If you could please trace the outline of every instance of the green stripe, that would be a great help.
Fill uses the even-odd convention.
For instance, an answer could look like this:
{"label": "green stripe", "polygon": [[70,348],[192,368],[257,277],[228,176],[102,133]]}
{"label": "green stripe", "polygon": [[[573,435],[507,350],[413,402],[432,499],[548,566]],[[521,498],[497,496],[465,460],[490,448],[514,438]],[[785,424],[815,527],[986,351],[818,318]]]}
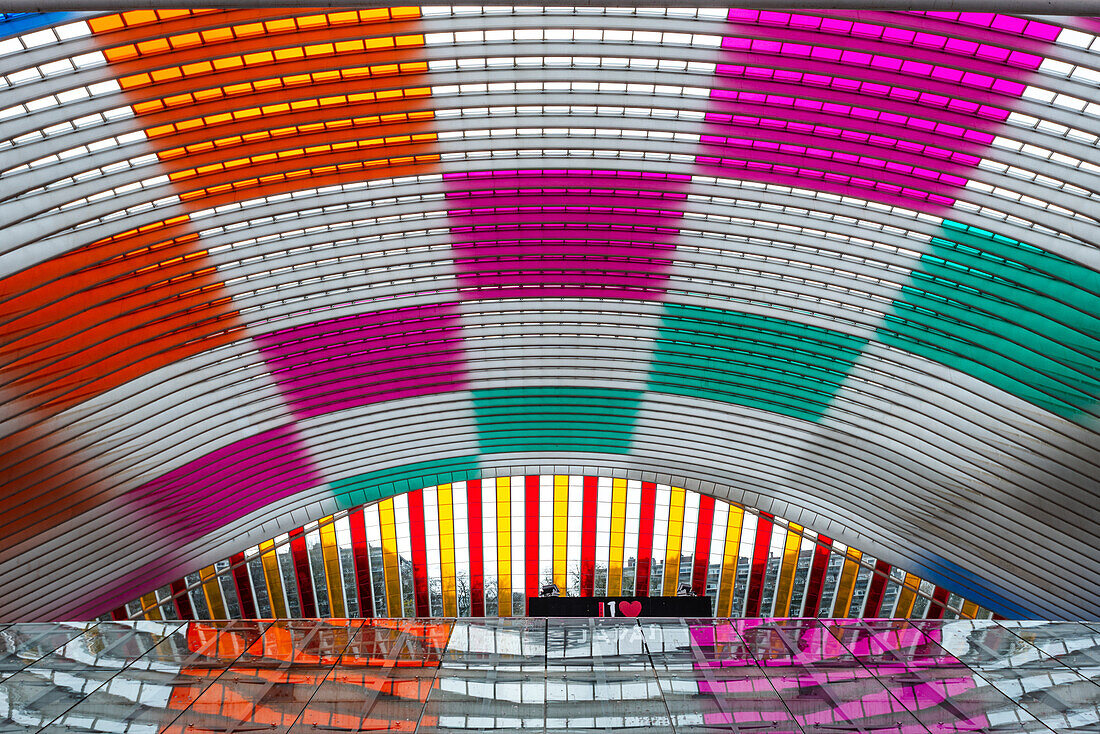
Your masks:
{"label": "green stripe", "polygon": [[435,485],[476,479],[480,476],[476,457],[457,457],[415,463],[366,473],[332,483],[330,487],[341,508],[346,509],[401,493]]}
{"label": "green stripe", "polygon": [[641,391],[612,389],[548,387],[544,388],[505,388],[474,391],[474,400],[481,450],[485,453],[536,451],[585,451],[623,454],[629,451],[634,422],[641,396]]}
{"label": "green stripe", "polygon": [[649,389],[655,392],[692,396],[766,410],[806,420],[820,420],[865,345],[866,340],[836,331],[778,318],[711,308],[669,304],[662,319],[650,376]]}
{"label": "green stripe", "polygon": [[1096,405],[1100,391],[1100,273],[1036,247],[954,222],[945,221],[941,237],[936,237],[889,314],[878,336],[883,342],[957,369],[1062,417],[1075,419]]}

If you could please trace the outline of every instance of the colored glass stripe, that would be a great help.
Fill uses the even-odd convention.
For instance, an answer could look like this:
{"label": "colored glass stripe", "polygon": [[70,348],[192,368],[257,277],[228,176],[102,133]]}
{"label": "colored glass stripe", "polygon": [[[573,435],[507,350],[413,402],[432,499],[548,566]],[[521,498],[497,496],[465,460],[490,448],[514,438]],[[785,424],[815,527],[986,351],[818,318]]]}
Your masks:
{"label": "colored glass stripe", "polygon": [[613,389],[549,387],[533,388],[500,388],[474,391],[474,404],[482,451],[486,453],[535,451],[593,451],[624,454],[629,451],[632,430],[641,396],[639,391]]}
{"label": "colored glass stripe", "polygon": [[65,23],[69,19],[75,17],[74,13],[63,12],[48,12],[44,13],[28,12],[3,13],[0,22],[0,39],[8,38],[30,32],[38,29]]}
{"label": "colored glass stripe", "polygon": [[710,552],[712,537],[715,499],[708,495],[700,495],[696,537],[692,569],[691,581],[693,593],[699,597],[707,594],[707,577],[709,569]]}
{"label": "colored glass stripe", "polygon": [[893,616],[897,618],[907,618],[911,616],[915,603],[920,584],[920,578],[915,575],[906,572],[902,588],[899,592]]}
{"label": "colored glass stripe", "polygon": [[348,508],[405,492],[439,484],[463,481],[478,477],[477,462],[475,457],[457,457],[415,463],[369,472],[334,482],[330,484],[333,493],[342,507]]}
{"label": "colored glass stripe", "polygon": [[801,615],[803,617],[817,617],[819,612],[823,588],[831,554],[830,550],[832,542],[830,538],[819,534],[814,548],[812,562],[807,584],[807,589]]}
{"label": "colored glass stripe", "polygon": [[835,596],[832,616],[839,618],[847,617],[849,612],[860,567],[859,561],[862,556],[861,551],[849,548],[846,554]]}
{"label": "colored glass stripe", "polygon": [[635,580],[635,596],[649,596],[651,570],[656,498],[656,484],[651,482],[642,482],[639,520],[638,543],[638,553]]}
{"label": "colored glass stripe", "polygon": [[259,547],[266,586],[273,613],[276,618],[287,618],[291,615],[288,612],[285,593],[276,552],[274,548],[274,541],[265,541]]}
{"label": "colored glass stripe", "polygon": [[[240,338],[238,317],[187,217],[176,217],[103,239],[0,279],[0,353],[0,377],[19,386],[19,408],[44,418],[165,366]],[[1,549],[46,532],[61,515],[73,515],[93,509],[111,496],[84,479],[76,481],[55,469],[65,456],[54,448],[50,437],[28,430],[6,436],[7,451],[0,466],[0,522],[13,530],[0,541]]]}
{"label": "colored glass stripe", "polygon": [[863,612],[861,616],[871,618],[880,616],[881,607],[888,577],[892,569],[892,565],[880,559],[876,561],[874,574],[871,579],[864,604]]}
{"label": "colored glass stripe", "polygon": [[349,517],[353,558],[355,569],[356,588],[358,596],[359,616],[365,618],[374,616],[374,607],[371,583],[371,572],[364,514],[364,509],[360,508],[351,513]]}
{"label": "colored glass stripe", "polygon": [[583,481],[581,543],[581,568],[580,591],[581,596],[593,596],[595,592],[596,542],[598,483],[598,478],[594,476],[584,476]]}
{"label": "colored glass stripe", "polygon": [[182,620],[192,620],[196,618],[186,590],[186,583],[182,578],[171,583],[170,587],[177,617]]}
{"label": "colored glass stripe", "polygon": [[680,574],[681,550],[684,528],[684,519],[686,494],[684,489],[672,486],[670,498],[666,548],[663,571],[662,595],[667,596],[675,596],[678,590]]}
{"label": "colored glass stripe", "polygon": [[496,509],[497,577],[497,586],[498,616],[505,617],[512,615],[512,541],[511,523],[512,519],[511,494],[511,477],[497,477],[495,481],[496,491]]}
{"label": "colored glass stripe", "polygon": [[760,611],[765,574],[767,570],[773,526],[772,516],[762,512],[758,517],[749,577],[749,582],[744,616],[755,617],[759,615]]}
{"label": "colored glass stripe", "polygon": [[525,534],[525,591],[527,597],[538,596],[540,590],[539,575],[539,485],[540,479],[538,475],[527,475],[524,480]]}
{"label": "colored glass stripe", "polygon": [[303,617],[315,617],[318,613],[313,582],[305,536],[302,528],[297,528],[290,531],[290,545],[300,606]]}
{"label": "colored glass stripe", "polygon": [[469,480],[466,484],[468,513],[470,580],[471,615],[477,617],[485,617],[485,597],[484,582],[485,574],[483,545],[482,496],[480,480]]}
{"label": "colored glass stripe", "polygon": [[449,484],[442,484],[437,488],[437,501],[440,537],[440,558],[442,585],[443,609],[444,616],[454,617],[458,615],[455,546],[455,534],[453,496],[453,487]]}
{"label": "colored glass stripe", "polygon": [[661,298],[671,265],[678,220],[689,177],[668,174],[570,169],[501,171],[445,174],[456,263],[466,298],[553,297],[623,297],[649,299]]}
{"label": "colored glass stripe", "polygon": [[865,340],[835,331],[787,320],[719,309],[667,304],[652,361],[649,389],[658,392],[699,397],[768,410],[807,420],[819,420],[865,345]]}
{"label": "colored glass stripe", "polygon": [[385,582],[387,615],[391,617],[398,617],[403,615],[401,585],[396,534],[396,524],[393,498],[388,498],[377,503],[381,533],[384,577]]}
{"label": "colored glass stripe", "polygon": [[960,611],[960,618],[967,619],[974,619],[978,610],[978,605],[974,602],[965,600]]}
{"label": "colored glass stripe", "polygon": [[212,618],[219,620],[229,618],[222,592],[213,566],[208,566],[200,570],[199,574],[202,581],[202,591]]}
{"label": "colored glass stripe", "polygon": [[783,617],[792,616],[790,609],[796,571],[802,540],[802,527],[790,522],[784,543],[774,605],[771,617]]}
{"label": "colored glass stripe", "polygon": [[140,601],[143,613],[146,620],[162,620],[163,618],[158,605],[155,591],[142,596]]}
{"label": "colored glass stripe", "polygon": [[716,617],[730,617],[741,613],[740,605],[734,610],[734,592],[737,569],[739,560],[740,540],[744,516],[744,511],[741,507],[730,504],[722,557],[722,566],[720,574],[720,583]]}
{"label": "colored glass stripe", "polygon": [[881,327],[879,338],[888,344],[944,364],[1063,417],[1082,421],[1082,412],[1094,409],[1100,399],[1100,298],[1095,287],[1096,271],[1025,243],[951,221],[944,221],[943,226]]}
{"label": "colored glass stripe", "polygon": [[[1027,73],[1037,68],[1042,57],[1016,49],[1016,38],[1004,38],[1013,49],[941,38],[939,44],[931,43],[932,34],[858,20],[847,11],[813,14],[734,9],[729,12],[730,34],[722,40],[723,60],[716,67],[715,88],[711,94],[715,111],[708,115],[708,133],[702,136],[701,164],[734,171],[754,180],[786,184],[932,210],[952,206],[954,193],[967,185],[967,173],[977,166],[982,149],[992,141],[993,124],[1007,118],[1007,108],[1024,92]],[[866,99],[874,99],[877,111],[867,115]],[[963,141],[935,135],[949,129]],[[1032,42],[1028,48],[1038,50],[1043,44]]]}
{"label": "colored glass stripe", "polygon": [[414,591],[414,605],[416,616],[421,617],[431,617],[428,583],[428,562],[425,538],[424,501],[424,493],[422,488],[407,493],[410,528],[411,546],[411,555]]}
{"label": "colored glass stripe", "polygon": [[322,555],[330,613],[332,618],[343,618],[348,616],[344,593],[343,577],[337,544],[335,523],[331,517],[321,521],[319,527]]}
{"label": "colored glass stripe", "polygon": [[626,506],[627,484],[626,480],[621,478],[612,478],[611,534],[609,546],[608,587],[607,596],[619,596],[622,592],[623,568],[625,544]]}
{"label": "colored glass stripe", "polygon": [[[195,179],[201,186],[180,193],[181,200],[214,207],[248,189],[258,196],[394,174],[397,169],[416,170],[437,161],[429,112],[408,109],[430,92],[424,83],[427,64],[419,57],[424,35],[414,32],[416,15],[350,20],[356,11],[263,20],[232,12],[220,16],[226,25],[197,32],[168,25],[153,30],[104,20],[92,24],[108,47],[103,53],[119,76],[119,85],[134,98],[133,110],[146,125],[154,142],[171,130],[174,148],[157,150],[171,180]],[[387,136],[387,123],[399,123],[402,128]],[[298,115],[309,114],[310,124],[298,126]],[[307,89],[317,96],[303,100],[301,90]],[[161,96],[149,100],[146,87]],[[281,46],[273,51],[269,45],[278,38]],[[370,35],[356,37],[356,28]]]}
{"label": "colored glass stripe", "polygon": [[299,416],[306,417],[377,402],[462,389],[465,379],[460,344],[460,328],[456,304],[440,304],[377,311],[333,320],[315,322],[258,336],[256,340],[289,402]]}
{"label": "colored glass stripe", "polygon": [[233,579],[240,606],[241,617],[248,619],[258,618],[250,581],[244,553],[237,553],[230,558],[230,562],[233,569]]}

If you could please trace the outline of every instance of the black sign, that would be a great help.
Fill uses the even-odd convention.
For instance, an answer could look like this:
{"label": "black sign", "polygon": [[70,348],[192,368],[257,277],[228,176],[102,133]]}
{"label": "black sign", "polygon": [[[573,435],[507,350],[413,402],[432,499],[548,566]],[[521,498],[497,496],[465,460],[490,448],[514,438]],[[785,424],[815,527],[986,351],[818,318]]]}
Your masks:
{"label": "black sign", "polygon": [[649,617],[678,617],[699,618],[712,616],[711,598],[707,596],[677,597],[528,597],[528,617],[608,617],[612,618]]}

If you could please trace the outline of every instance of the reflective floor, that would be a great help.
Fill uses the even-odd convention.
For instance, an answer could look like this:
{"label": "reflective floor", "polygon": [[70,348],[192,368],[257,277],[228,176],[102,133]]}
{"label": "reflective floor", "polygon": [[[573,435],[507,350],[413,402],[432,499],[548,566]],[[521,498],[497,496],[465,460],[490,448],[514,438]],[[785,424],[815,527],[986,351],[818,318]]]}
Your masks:
{"label": "reflective floor", "polygon": [[357,732],[370,731],[465,732],[954,732],[1100,732],[1100,626],[1068,623],[880,620],[468,619],[460,620],[307,620],[207,622],[116,622],[0,625],[0,732]]}

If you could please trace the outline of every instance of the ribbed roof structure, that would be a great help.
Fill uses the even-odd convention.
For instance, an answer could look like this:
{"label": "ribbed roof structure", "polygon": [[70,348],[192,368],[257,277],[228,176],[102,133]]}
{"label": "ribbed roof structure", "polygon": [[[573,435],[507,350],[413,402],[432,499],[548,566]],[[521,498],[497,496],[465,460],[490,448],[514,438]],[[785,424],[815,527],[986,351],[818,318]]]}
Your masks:
{"label": "ribbed roof structure", "polygon": [[968,13],[431,7],[15,14],[0,21],[0,437],[0,618],[89,618],[302,524],[394,494],[449,482],[535,474],[588,475],[666,483],[768,512],[865,551],[1005,617],[1097,617],[1100,585],[1100,368],[1100,154],[1100,20]]}

